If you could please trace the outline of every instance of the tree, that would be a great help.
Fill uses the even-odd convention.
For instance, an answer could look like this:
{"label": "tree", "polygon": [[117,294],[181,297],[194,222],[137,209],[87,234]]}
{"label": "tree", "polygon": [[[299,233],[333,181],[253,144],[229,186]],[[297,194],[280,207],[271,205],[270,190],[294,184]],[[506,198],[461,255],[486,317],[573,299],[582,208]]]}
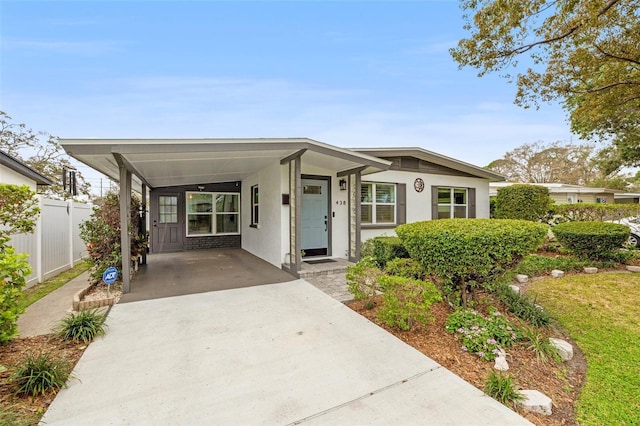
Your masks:
{"label": "tree", "polygon": [[[12,118],[0,110],[0,149],[21,161],[33,169],[52,180],[54,184],[44,190],[42,194],[55,198],[69,198],[69,193],[64,190],[62,183],[63,168],[73,168],[68,157],[58,142],[58,138],[45,132],[35,132],[24,124],[16,124],[11,122]],[[76,172],[78,195],[89,196],[90,185],[86,182],[80,172]]]}
{"label": "tree", "polygon": [[529,144],[525,144],[506,153],[504,157],[490,163],[486,168],[506,176],[508,181],[526,183],[562,183],[580,185],[593,186],[597,183],[611,182],[617,185],[623,185],[619,180],[625,180],[622,176],[615,175],[611,176],[606,175],[601,168],[599,153],[594,151],[595,147],[591,144],[577,144],[556,142],[548,144],[539,141]]}
{"label": "tree", "polygon": [[[539,102],[561,101],[569,116],[572,128],[581,138],[606,141],[612,143],[606,151],[606,171],[613,171],[624,165],[640,166],[640,3],[636,0],[607,0],[603,1],[543,0],[516,1],[492,0],[462,0],[461,7],[464,13],[465,29],[471,32],[471,37],[460,40],[456,48],[451,49],[452,57],[462,66],[470,66],[479,69],[479,76],[499,71],[510,81],[517,79],[516,104],[524,107],[539,106]],[[532,60],[531,66],[513,76],[509,72],[518,68],[519,62],[525,56]]]}

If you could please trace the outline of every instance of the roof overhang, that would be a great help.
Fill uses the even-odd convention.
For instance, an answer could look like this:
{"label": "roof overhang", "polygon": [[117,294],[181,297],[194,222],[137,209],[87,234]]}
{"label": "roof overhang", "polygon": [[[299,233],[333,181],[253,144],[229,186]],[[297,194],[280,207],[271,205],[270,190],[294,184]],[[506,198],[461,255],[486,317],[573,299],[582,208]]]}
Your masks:
{"label": "roof overhang", "polygon": [[51,185],[54,183],[50,179],[31,168],[17,159],[4,152],[0,151],[0,164],[1,164],[30,179],[34,181],[39,185]]}
{"label": "roof overhang", "polygon": [[413,147],[400,147],[396,148],[354,148],[355,151],[377,157],[395,157],[408,156],[416,158],[471,175],[480,178],[486,179],[492,182],[497,182],[504,181],[506,178],[502,175],[468,163],[458,160],[430,151],[421,148]]}
{"label": "roof overhang", "polygon": [[275,162],[301,155],[304,163],[327,169],[337,173],[365,166],[366,173],[388,169],[391,163],[369,155],[337,147],[306,138],[267,139],[60,139],[60,143],[68,154],[118,182],[120,165],[130,170],[137,184],[145,184],[151,188],[157,187],[189,185],[213,182],[240,181]]}

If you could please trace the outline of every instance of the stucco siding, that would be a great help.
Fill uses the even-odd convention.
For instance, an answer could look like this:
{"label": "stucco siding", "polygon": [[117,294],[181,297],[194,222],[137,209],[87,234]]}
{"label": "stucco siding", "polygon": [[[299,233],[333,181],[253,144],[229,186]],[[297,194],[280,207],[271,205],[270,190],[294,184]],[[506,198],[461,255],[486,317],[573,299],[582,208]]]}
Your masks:
{"label": "stucco siding", "polygon": [[6,184],[25,185],[29,186],[32,191],[36,192],[37,188],[36,182],[17,172],[3,165],[0,165],[0,183]]}
{"label": "stucco siding", "polygon": [[[431,195],[431,186],[469,188],[474,188],[476,192],[476,218],[489,218],[489,184],[488,180],[477,178],[419,173],[402,171],[386,171],[362,176],[362,182],[406,183],[406,223],[428,220],[432,220]],[[394,227],[382,229],[368,229],[363,226],[361,234],[362,241],[381,235],[395,235]],[[414,188],[414,183],[417,178],[421,178],[424,182],[424,190],[418,193]]]}
{"label": "stucco siding", "polygon": [[[280,268],[284,257],[282,250],[283,228],[288,227],[288,220],[284,223],[282,219],[281,192],[281,168],[280,164],[275,163],[246,178],[243,182],[244,193],[242,199],[242,248],[276,266]],[[251,227],[252,197],[251,187],[258,185],[259,199],[259,224],[255,227]]]}

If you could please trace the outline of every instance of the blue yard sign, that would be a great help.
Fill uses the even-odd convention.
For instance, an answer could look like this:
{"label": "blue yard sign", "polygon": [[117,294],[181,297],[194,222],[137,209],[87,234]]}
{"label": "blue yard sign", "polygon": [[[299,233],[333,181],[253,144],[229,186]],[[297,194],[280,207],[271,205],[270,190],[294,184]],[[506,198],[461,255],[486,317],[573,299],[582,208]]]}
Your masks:
{"label": "blue yard sign", "polygon": [[114,266],[107,268],[103,274],[103,278],[102,276],[103,281],[106,285],[110,285],[114,283],[118,278],[118,271]]}

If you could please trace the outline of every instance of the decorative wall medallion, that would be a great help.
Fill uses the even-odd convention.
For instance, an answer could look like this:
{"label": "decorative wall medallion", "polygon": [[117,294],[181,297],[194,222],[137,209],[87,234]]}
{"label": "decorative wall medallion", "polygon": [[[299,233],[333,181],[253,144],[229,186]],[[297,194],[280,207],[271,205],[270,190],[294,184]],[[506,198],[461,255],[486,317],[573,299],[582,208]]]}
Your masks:
{"label": "decorative wall medallion", "polygon": [[414,182],[414,187],[415,191],[419,193],[423,191],[425,186],[424,181],[420,178],[416,178]]}

